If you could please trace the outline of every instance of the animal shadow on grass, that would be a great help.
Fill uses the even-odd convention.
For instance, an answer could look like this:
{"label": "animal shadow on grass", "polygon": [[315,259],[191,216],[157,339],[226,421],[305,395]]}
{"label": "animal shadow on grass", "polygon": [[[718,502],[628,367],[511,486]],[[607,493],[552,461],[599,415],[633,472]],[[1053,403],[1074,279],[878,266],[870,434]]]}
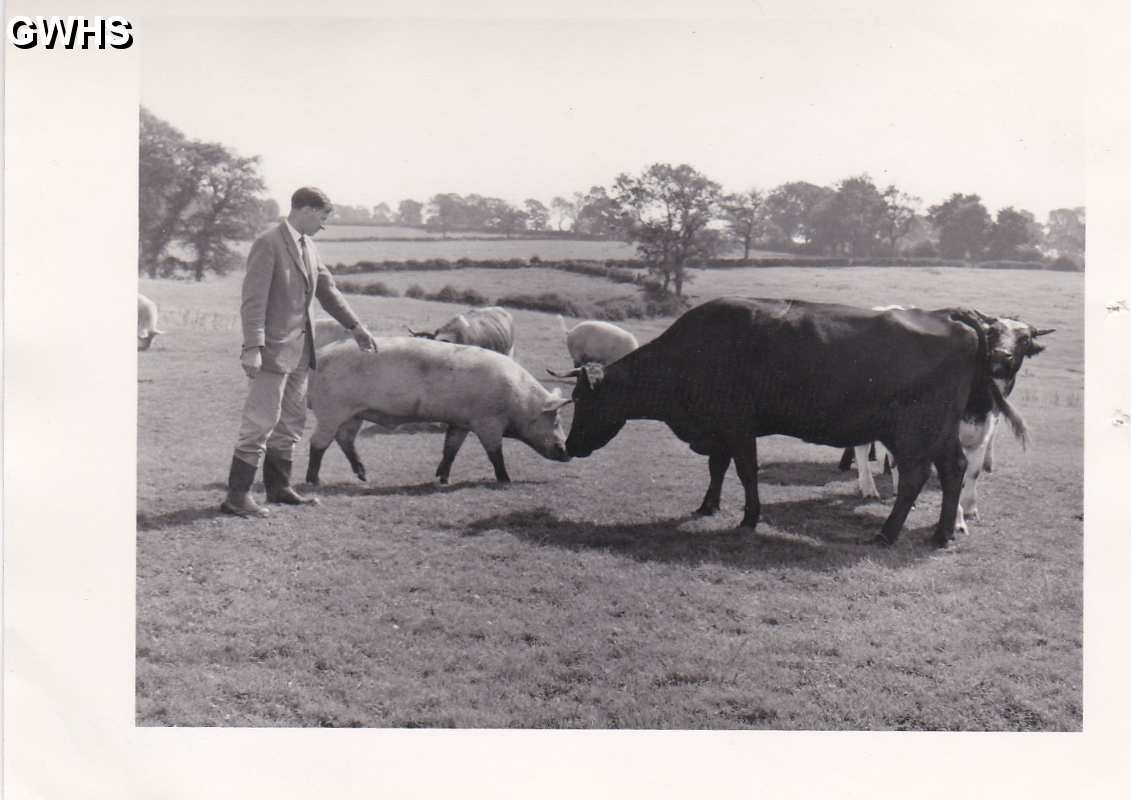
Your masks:
{"label": "animal shadow on grass", "polygon": [[[759,481],[770,484],[786,486],[823,486],[855,480],[856,472],[855,465],[851,471],[843,471],[839,469],[837,457],[833,456],[828,462],[820,461],[802,461],[760,462],[758,476]],[[831,448],[829,453],[836,453]]]}
{"label": "animal shadow on grass", "polygon": [[195,506],[176,510],[161,514],[150,514],[139,512],[136,517],[136,524],[138,532],[147,531],[155,531],[173,527],[187,526],[202,520],[210,519],[223,515],[219,508],[221,499],[217,498],[216,502],[206,507]]}
{"label": "animal shadow on grass", "polygon": [[896,546],[884,548],[870,543],[883,522],[880,518],[850,513],[860,501],[846,496],[825,498],[762,504],[762,521],[756,531],[731,528],[712,531],[689,530],[681,527],[696,517],[690,515],[631,523],[597,524],[563,519],[547,508],[511,512],[478,520],[463,530],[464,536],[476,536],[490,530],[502,530],[533,544],[576,550],[592,549],[611,552],[638,561],[693,564],[712,563],[742,569],[762,569],[783,566],[799,566],[818,571],[839,569],[867,558],[894,567],[910,566],[937,552],[926,541],[934,526],[915,529],[905,528]]}
{"label": "animal shadow on grass", "polygon": [[322,484],[315,488],[301,483],[302,490],[315,496],[364,496],[380,497],[395,496],[426,496],[470,489],[505,490],[508,486],[537,485],[547,483],[546,481],[520,480],[512,480],[510,484],[500,483],[493,479],[483,479],[468,481],[454,481],[445,485],[432,481],[394,486],[375,486],[360,481],[336,484]]}

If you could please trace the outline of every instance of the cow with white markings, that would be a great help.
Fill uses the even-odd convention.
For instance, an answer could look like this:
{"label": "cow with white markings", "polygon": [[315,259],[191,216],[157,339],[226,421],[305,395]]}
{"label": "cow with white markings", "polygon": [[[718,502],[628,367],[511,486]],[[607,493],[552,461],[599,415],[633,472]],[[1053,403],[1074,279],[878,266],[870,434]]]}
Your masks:
{"label": "cow with white markings", "polygon": [[[1010,317],[984,317],[989,332],[990,368],[994,381],[1004,398],[1012,393],[1017,377],[1026,358],[1035,356],[1046,348],[1035,339],[1053,333],[1055,329],[1040,329]],[[965,414],[960,421],[959,437],[967,460],[967,464],[956,523],[956,531],[964,534],[968,532],[967,519],[980,519],[977,494],[977,481],[982,471],[992,471],[992,454],[993,440],[1004,412],[996,408],[989,414]],[[864,498],[880,498],[866,456],[868,445],[855,447],[854,455],[857,462],[859,491]],[[893,486],[898,491],[899,471],[897,462],[892,464]],[[877,447],[877,458],[882,449]]]}

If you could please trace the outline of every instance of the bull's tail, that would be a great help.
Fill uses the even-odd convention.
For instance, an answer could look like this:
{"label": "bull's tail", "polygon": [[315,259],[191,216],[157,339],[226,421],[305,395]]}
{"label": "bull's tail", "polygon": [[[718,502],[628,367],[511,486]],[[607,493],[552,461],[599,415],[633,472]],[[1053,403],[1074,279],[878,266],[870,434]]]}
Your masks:
{"label": "bull's tail", "polygon": [[1015,410],[1001,391],[996,382],[991,379],[990,383],[995,409],[1001,413],[1008,421],[1014,435],[1019,441],[1023,449],[1027,449],[1031,439],[1026,423],[1019,413]]}

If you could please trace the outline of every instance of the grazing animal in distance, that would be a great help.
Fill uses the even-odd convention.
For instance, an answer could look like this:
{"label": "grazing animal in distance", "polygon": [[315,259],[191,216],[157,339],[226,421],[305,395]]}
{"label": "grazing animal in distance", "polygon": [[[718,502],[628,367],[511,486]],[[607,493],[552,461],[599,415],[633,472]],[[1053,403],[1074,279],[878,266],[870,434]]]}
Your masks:
{"label": "grazing animal in distance", "polygon": [[500,353],[513,358],[515,346],[515,337],[513,316],[503,307],[493,307],[475,308],[459,314],[434,331],[418,331],[408,328],[409,333],[413,336],[458,344],[473,345]]}
{"label": "grazing animal in distance", "polygon": [[156,336],[166,333],[158,328],[158,309],[155,302],[139,293],[138,298],[138,350],[148,350]]}
{"label": "grazing animal in distance", "polygon": [[572,329],[568,328],[563,317],[558,315],[559,324],[566,338],[566,345],[575,368],[587,363],[610,364],[639,347],[638,341],[632,333],[609,322],[591,320],[579,322]]}
{"label": "grazing animal in distance", "polygon": [[442,422],[449,425],[444,441],[442,458],[435,474],[440,483],[448,483],[451,466],[468,433],[473,431],[481,441],[499,482],[509,482],[502,451],[502,438],[518,438],[548,460],[569,461],[558,411],[571,400],[546,389],[525,368],[507,356],[478,347],[406,337],[379,338],[377,353],[360,351],[346,343],[331,344],[320,352],[309,390],[311,408],[318,421],[312,436],[306,481],[317,486],[322,458],[331,441],[337,440],[361,481],[367,478],[352,442],[363,419],[383,425],[397,425],[416,422]]}
{"label": "grazing animal in distance", "polygon": [[757,483],[757,437],[782,433],[813,443],[843,447],[881,440],[904,468],[897,499],[875,542],[894,544],[934,463],[943,487],[942,508],[932,541],[944,548],[953,538],[966,459],[958,435],[962,415],[999,408],[1023,435],[1024,423],[991,380],[988,335],[982,315],[973,311],[871,310],[843,305],[772,299],[720,298],[690,309],[657,338],[606,367],[590,364],[576,368],[575,410],[566,448],[572,457],[586,457],[609,442],[630,418],[661,420],[696,453],[708,456],[710,483],[697,514],[718,512],[723,480],[732,460],[745,489],[746,505],[741,527],[754,528],[761,517]]}

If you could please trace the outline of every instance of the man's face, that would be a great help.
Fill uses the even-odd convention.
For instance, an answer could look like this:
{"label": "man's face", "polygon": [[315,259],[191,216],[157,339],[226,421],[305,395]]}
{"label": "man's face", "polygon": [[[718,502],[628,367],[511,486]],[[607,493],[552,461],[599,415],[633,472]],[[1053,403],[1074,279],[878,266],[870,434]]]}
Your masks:
{"label": "man's face", "polygon": [[296,229],[301,233],[308,236],[312,236],[322,229],[326,221],[332,212],[332,208],[318,209],[311,207],[304,207],[297,210],[295,225]]}

